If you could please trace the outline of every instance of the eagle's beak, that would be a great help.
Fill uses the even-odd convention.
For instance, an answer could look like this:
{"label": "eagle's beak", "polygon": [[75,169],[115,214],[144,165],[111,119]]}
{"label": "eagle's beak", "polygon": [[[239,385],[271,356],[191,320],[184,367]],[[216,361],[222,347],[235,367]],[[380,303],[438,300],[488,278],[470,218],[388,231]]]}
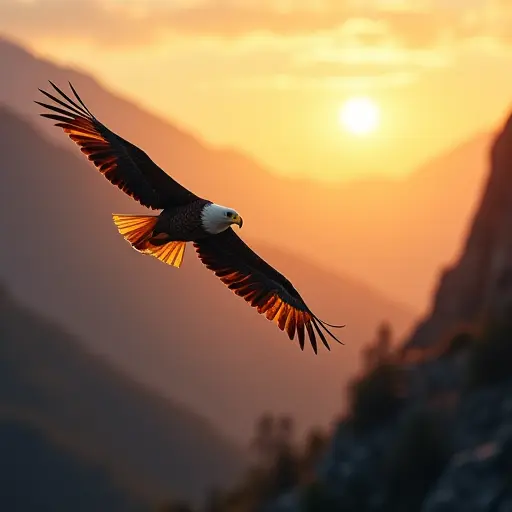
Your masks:
{"label": "eagle's beak", "polygon": [[243,219],[241,217],[237,215],[235,219],[234,218],[233,223],[238,225],[240,229],[243,225]]}

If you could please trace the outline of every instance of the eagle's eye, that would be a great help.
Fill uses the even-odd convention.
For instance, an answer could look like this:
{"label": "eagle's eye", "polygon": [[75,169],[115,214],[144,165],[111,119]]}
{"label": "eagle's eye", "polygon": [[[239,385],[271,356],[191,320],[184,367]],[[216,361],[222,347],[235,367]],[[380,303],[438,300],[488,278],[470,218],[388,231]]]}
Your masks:
{"label": "eagle's eye", "polygon": [[233,212],[229,211],[226,213],[226,215],[227,217],[232,218],[233,216]]}

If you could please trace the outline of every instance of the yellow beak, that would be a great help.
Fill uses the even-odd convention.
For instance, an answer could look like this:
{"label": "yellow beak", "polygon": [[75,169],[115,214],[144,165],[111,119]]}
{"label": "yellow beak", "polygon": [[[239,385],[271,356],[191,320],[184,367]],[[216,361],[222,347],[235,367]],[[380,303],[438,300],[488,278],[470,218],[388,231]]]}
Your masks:
{"label": "yellow beak", "polygon": [[242,228],[243,224],[243,220],[239,215],[235,215],[237,216],[233,217],[232,222],[234,224],[236,224],[240,227],[238,228]]}

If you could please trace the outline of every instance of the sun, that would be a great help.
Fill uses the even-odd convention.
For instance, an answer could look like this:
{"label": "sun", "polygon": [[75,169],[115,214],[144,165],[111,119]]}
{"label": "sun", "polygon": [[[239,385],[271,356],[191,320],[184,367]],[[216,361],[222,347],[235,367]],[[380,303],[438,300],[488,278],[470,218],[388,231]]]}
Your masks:
{"label": "sun", "polygon": [[362,136],[367,135],[373,132],[378,128],[380,121],[380,111],[376,103],[371,99],[367,97],[352,97],[345,102],[340,109],[339,114],[339,121],[345,130],[355,135]]}

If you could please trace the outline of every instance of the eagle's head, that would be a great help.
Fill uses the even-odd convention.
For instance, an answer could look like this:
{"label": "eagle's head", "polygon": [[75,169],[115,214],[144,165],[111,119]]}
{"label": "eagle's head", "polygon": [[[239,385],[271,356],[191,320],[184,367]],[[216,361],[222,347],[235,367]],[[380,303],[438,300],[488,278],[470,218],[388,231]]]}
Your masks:
{"label": "eagle's head", "polygon": [[236,224],[241,228],[243,224],[243,220],[239,214],[233,209],[212,203],[205,206],[202,211],[201,216],[202,224],[205,231],[210,234],[218,234],[230,227],[231,225]]}

